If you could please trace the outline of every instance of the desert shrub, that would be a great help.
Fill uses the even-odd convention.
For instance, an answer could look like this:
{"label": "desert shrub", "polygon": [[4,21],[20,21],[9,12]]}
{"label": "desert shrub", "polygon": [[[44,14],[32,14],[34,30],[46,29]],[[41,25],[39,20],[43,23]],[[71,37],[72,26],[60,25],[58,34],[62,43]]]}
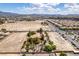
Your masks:
{"label": "desert shrub", "polygon": [[53,45],[53,41],[50,41],[49,39],[49,44],[52,45]]}
{"label": "desert shrub", "polygon": [[48,25],[48,23],[46,22],[41,22],[41,25]]}
{"label": "desert shrub", "polygon": [[79,40],[79,36],[76,41],[78,42]]}
{"label": "desert shrub", "polygon": [[32,35],[37,34],[33,31],[29,31],[27,34],[28,38],[29,37]]}
{"label": "desert shrub", "polygon": [[26,45],[26,47],[29,47],[30,46],[30,42],[27,42]]}
{"label": "desert shrub", "polygon": [[41,27],[38,31],[37,29],[37,32],[42,33],[43,31],[43,29]]}
{"label": "desert shrub", "polygon": [[30,43],[28,41],[26,44],[25,50],[26,48],[26,52],[29,52],[30,47],[29,49],[30,46]]}
{"label": "desert shrub", "polygon": [[72,32],[67,33],[70,35],[74,35],[74,33]]}
{"label": "desert shrub", "polygon": [[46,31],[44,32],[47,38],[47,40],[49,40],[49,36],[47,32]]}
{"label": "desert shrub", "polygon": [[52,45],[52,50],[56,50],[56,45]]}
{"label": "desert shrub", "polygon": [[62,53],[61,51],[60,56],[68,56],[63,52]]}
{"label": "desert shrub", "polygon": [[41,38],[36,37],[34,38],[33,39],[33,43],[35,44],[39,44],[41,42],[40,39]]}
{"label": "desert shrub", "polygon": [[44,35],[42,34],[40,39],[43,40],[44,40]]}
{"label": "desert shrub", "polygon": [[79,27],[73,28],[75,27],[64,27],[66,28],[60,27],[61,30],[79,30]]}
{"label": "desert shrub", "polygon": [[32,39],[31,37],[27,39],[27,43],[28,41],[31,45],[33,42],[33,37]]}
{"label": "desert shrub", "polygon": [[21,48],[22,49],[25,47],[26,43],[26,42],[25,40]]}
{"label": "desert shrub", "polygon": [[28,38],[27,41],[31,44],[39,44],[40,42],[40,38],[36,37],[34,38]]}
{"label": "desert shrub", "polygon": [[35,45],[36,44],[31,44],[30,47],[30,49],[34,49]]}
{"label": "desert shrub", "polygon": [[43,44],[45,45],[47,41],[45,39]]}
{"label": "desert shrub", "polygon": [[47,37],[48,35],[48,33],[46,31],[44,32]]}
{"label": "desert shrub", "polygon": [[1,31],[5,33],[7,32],[6,29],[2,28]]}
{"label": "desert shrub", "polygon": [[5,22],[2,20],[0,20],[0,24],[3,24]]}
{"label": "desert shrub", "polygon": [[25,52],[24,54],[23,52],[22,56],[26,56]]}

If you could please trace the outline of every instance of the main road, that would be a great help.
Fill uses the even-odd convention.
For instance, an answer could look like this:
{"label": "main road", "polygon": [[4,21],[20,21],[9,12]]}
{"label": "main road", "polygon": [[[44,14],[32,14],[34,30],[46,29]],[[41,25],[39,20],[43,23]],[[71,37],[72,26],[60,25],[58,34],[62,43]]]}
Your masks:
{"label": "main road", "polygon": [[51,19],[44,19],[49,22],[49,25],[51,29],[51,31],[54,31],[59,33],[62,34],[60,35],[65,34],[65,39],[66,39],[76,46],[76,48],[79,48],[79,46],[78,42],[72,39],[73,38],[68,35],[66,35],[66,31],[61,30],[53,24],[53,20],[52,22],[53,19],[49,20]]}

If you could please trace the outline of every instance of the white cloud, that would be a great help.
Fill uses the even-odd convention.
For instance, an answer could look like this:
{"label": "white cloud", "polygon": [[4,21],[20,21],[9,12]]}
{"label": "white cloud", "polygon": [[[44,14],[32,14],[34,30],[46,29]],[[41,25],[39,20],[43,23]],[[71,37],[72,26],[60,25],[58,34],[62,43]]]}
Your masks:
{"label": "white cloud", "polygon": [[62,13],[67,14],[79,14],[79,4],[64,4],[64,8],[65,8],[63,12],[62,10]]}
{"label": "white cloud", "polygon": [[57,3],[53,3],[55,4],[51,3],[51,4],[47,3],[43,3],[37,4],[38,3],[34,3],[33,2],[32,7],[26,7],[26,6],[18,8],[18,11],[19,9],[21,13],[22,12],[25,14],[31,14],[29,13],[33,14],[31,13],[42,14],[55,14],[57,12],[58,8],[53,8],[59,4]]}
{"label": "white cloud", "polygon": [[69,14],[79,14],[79,4],[72,4],[70,3],[64,4],[63,9],[62,11],[62,8],[58,7],[60,8],[56,7],[60,4],[58,3],[49,3],[51,4],[47,3],[32,3],[32,7],[25,7],[27,6],[17,8],[16,12],[26,14],[60,14],[64,15]]}

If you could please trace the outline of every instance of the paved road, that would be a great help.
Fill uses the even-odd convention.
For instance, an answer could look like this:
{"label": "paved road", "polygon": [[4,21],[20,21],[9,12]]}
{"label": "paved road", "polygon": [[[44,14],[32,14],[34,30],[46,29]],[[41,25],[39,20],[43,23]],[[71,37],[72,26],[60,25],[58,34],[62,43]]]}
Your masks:
{"label": "paved road", "polygon": [[79,48],[79,45],[77,41],[71,39],[73,38],[67,35],[66,38],[67,39],[72,43],[78,48]]}
{"label": "paved road", "polygon": [[49,24],[50,29],[51,27],[51,31],[57,32],[63,34],[67,33],[66,32],[62,30],[61,30],[53,24],[51,23],[49,23],[52,22],[54,22],[48,19],[47,21],[49,21],[51,22],[48,22]]}
{"label": "paved road", "polygon": [[[66,32],[67,31],[63,31],[61,30],[57,27],[51,23],[49,23],[50,27],[52,30],[53,31],[57,32],[61,34],[65,34]],[[66,35],[66,39],[71,42],[78,48],[79,48],[79,46],[78,42],[77,42],[73,40],[72,39],[70,36]],[[53,21],[48,19],[48,21],[53,22]]]}

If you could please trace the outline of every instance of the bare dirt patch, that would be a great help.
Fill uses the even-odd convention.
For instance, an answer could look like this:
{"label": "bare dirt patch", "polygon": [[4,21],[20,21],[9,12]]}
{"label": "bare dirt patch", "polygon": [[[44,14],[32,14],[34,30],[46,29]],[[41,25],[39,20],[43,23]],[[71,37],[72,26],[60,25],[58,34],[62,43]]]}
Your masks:
{"label": "bare dirt patch", "polygon": [[4,40],[0,42],[0,52],[20,52],[21,47],[23,43],[26,38],[26,33],[13,33],[7,37],[4,39],[2,39]]}
{"label": "bare dirt patch", "polygon": [[74,47],[66,40],[60,35],[56,32],[48,32],[50,37],[50,40],[53,41],[57,48],[55,49],[58,51],[73,51],[74,49]]}
{"label": "bare dirt patch", "polygon": [[28,30],[34,31],[40,28],[43,28],[45,30],[50,28],[47,26],[42,26],[41,23],[43,21],[17,21],[19,22],[11,23],[7,23],[0,25],[0,29],[3,28],[7,29],[9,31],[30,31]]}

